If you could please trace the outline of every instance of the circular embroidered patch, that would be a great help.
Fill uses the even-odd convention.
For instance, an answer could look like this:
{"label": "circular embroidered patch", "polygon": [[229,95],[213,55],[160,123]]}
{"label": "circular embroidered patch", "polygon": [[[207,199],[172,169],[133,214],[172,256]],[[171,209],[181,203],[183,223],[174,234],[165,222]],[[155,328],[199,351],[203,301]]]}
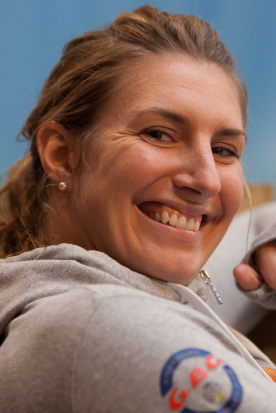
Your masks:
{"label": "circular embroidered patch", "polygon": [[181,413],[195,413],[199,412],[206,413],[234,413],[238,408],[241,402],[243,392],[242,387],[235,372],[230,366],[223,364],[221,360],[214,357],[211,353],[201,349],[193,348],[189,348],[180,351],[172,355],[165,364],[162,370],[160,380],[160,388],[161,394],[167,401],[171,410]]}

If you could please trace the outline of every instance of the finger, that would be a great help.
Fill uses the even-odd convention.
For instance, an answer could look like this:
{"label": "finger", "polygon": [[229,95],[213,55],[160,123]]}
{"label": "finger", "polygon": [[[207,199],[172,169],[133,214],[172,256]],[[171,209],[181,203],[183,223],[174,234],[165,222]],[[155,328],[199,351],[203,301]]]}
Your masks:
{"label": "finger", "polygon": [[235,278],[242,289],[246,291],[250,291],[258,289],[263,280],[259,273],[253,269],[253,268],[248,265],[244,264],[239,264],[234,270],[234,274]]}
{"label": "finger", "polygon": [[263,277],[268,285],[275,290],[276,290],[276,249],[273,245],[269,245],[265,247],[256,252],[256,264],[257,266],[260,270]]}

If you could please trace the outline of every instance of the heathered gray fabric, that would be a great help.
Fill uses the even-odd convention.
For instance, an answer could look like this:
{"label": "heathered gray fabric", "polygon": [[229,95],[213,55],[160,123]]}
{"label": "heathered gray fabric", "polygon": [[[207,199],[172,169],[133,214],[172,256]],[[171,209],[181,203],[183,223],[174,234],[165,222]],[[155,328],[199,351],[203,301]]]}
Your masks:
{"label": "heathered gray fabric", "polygon": [[[87,251],[72,245],[62,244],[0,261],[0,329],[3,342],[0,348],[0,413],[82,413],[86,412],[155,413],[178,411],[185,412],[235,412],[275,412],[276,398],[276,388],[245,348],[197,294],[206,296],[206,287],[198,278],[187,287],[177,284],[163,282],[134,272],[122,266],[104,254],[94,251]],[[256,357],[265,365],[276,368],[257,348]],[[183,398],[184,390],[189,392],[184,404]],[[172,399],[179,404],[171,405]],[[253,348],[249,343],[248,350]]]}
{"label": "heathered gray fabric", "polygon": [[[246,292],[241,289],[237,283],[237,287],[249,298],[253,300],[262,306],[266,308],[276,310],[276,292],[268,285],[264,282],[256,291]],[[242,262],[248,264],[250,264],[252,256],[258,247],[276,239],[276,223],[271,226],[262,232],[254,241],[251,248],[246,255]]]}

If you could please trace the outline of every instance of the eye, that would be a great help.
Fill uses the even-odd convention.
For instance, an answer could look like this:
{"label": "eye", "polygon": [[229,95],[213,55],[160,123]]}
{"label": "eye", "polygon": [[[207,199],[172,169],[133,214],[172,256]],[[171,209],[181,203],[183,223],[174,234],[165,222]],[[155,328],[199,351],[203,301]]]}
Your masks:
{"label": "eye", "polygon": [[218,155],[222,157],[232,157],[239,158],[239,157],[235,150],[234,150],[220,146],[216,147],[213,147],[212,149],[212,153],[216,155]]}
{"label": "eye", "polygon": [[158,141],[168,142],[172,142],[172,139],[168,134],[161,130],[157,129],[152,129],[145,131],[144,134]]}

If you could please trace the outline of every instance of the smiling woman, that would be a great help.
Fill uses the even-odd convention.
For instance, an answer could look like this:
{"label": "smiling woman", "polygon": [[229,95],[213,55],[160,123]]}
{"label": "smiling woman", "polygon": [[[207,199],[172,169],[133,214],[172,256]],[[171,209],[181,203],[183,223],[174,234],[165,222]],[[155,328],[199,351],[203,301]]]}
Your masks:
{"label": "smiling woman", "polygon": [[269,359],[242,336],[235,337],[203,301],[206,296],[206,284],[198,274],[224,235],[241,203],[243,192],[242,155],[246,140],[245,129],[247,96],[245,87],[235,71],[231,56],[209,24],[192,16],[170,15],[151,6],[145,6],[131,13],[123,13],[107,29],[89,32],[70,42],[65,48],[61,59],[46,81],[37,104],[22,129],[22,135],[30,141],[30,152],[12,168],[0,193],[1,255],[1,293],[0,412],[140,412],[167,412],[174,410],[185,412],[238,412],[261,411],[272,412],[276,397],[274,385],[260,366],[276,368]]}

